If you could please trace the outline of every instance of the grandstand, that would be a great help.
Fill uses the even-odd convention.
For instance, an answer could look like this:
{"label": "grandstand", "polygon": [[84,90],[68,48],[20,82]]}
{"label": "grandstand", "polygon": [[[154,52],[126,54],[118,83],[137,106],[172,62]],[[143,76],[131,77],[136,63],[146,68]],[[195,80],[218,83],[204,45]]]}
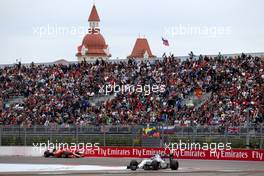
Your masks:
{"label": "grandstand", "polygon": [[[0,125],[17,125],[24,126],[43,125],[47,126],[54,125],[64,126],[76,125],[80,126],[102,124],[112,125],[125,124],[143,124],[165,122],[171,125],[184,126],[202,126],[206,125],[227,126],[258,125],[263,124],[263,89],[264,69],[263,53],[252,53],[248,54],[222,55],[184,57],[164,56],[163,58],[151,59],[142,59],[110,60],[106,61],[92,60],[80,63],[72,62],[65,64],[64,60],[60,62],[40,64],[26,64],[2,65],[0,71],[1,104]],[[100,87],[113,84],[122,85],[165,85],[165,90],[161,92],[151,92],[148,96],[141,92],[119,92],[111,91],[109,95],[105,95],[105,92],[100,91]],[[201,95],[195,95],[198,89]]]}

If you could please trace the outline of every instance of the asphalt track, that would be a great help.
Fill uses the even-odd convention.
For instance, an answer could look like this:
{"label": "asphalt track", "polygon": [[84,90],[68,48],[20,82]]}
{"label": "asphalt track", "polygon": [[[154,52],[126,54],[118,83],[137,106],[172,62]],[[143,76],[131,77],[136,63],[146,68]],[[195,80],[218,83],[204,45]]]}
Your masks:
{"label": "asphalt track", "polygon": [[[0,175],[18,175],[22,176],[29,175],[53,175],[62,175],[71,176],[69,175],[83,176],[87,175],[88,176],[102,175],[109,176],[116,175],[121,176],[125,175],[134,176],[156,176],[165,175],[174,176],[172,175],[181,176],[248,176],[264,176],[264,162],[235,161],[222,161],[218,160],[214,161],[210,160],[179,160],[180,166],[179,170],[175,171],[171,171],[170,169],[165,170],[153,171],[146,171],[142,170],[132,171],[124,169],[131,159],[129,158],[87,158],[69,159],[53,158],[31,157],[0,157]],[[64,166],[61,170],[47,170],[25,171],[20,171],[22,172],[14,171],[19,167],[23,169],[24,165],[28,167],[43,166],[55,166],[59,165]],[[93,166],[93,170],[78,170],[78,168],[88,168]],[[14,168],[7,172],[8,171],[3,172],[7,166],[10,167],[10,165]],[[68,168],[64,171],[63,168]],[[112,170],[107,168],[114,168]]]}

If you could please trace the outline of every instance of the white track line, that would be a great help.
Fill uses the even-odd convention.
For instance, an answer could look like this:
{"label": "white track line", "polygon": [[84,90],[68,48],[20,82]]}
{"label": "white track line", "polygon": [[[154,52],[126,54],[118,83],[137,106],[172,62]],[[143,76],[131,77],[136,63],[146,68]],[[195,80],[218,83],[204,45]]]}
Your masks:
{"label": "white track line", "polygon": [[0,173],[7,172],[34,172],[39,171],[43,172],[62,171],[100,171],[98,170],[105,171],[115,171],[126,170],[126,167],[107,166],[91,165],[66,165],[48,164],[0,164]]}

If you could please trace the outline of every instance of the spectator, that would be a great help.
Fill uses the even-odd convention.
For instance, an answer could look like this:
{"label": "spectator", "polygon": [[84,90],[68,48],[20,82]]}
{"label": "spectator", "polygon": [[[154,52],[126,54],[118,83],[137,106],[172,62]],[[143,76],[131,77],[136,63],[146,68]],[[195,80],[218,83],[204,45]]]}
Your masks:
{"label": "spectator", "polygon": [[[165,122],[176,125],[206,125],[235,126],[244,125],[249,122],[258,124],[263,123],[264,87],[264,61],[257,57],[243,55],[235,58],[224,58],[222,55],[214,58],[200,56],[197,60],[192,52],[189,59],[181,61],[173,56],[164,56],[163,60],[147,61],[138,61],[130,60],[126,62],[115,63],[100,61],[93,63],[84,62],[80,64],[73,64],[68,66],[58,65],[34,65],[26,66],[21,64],[0,68],[0,102],[8,101],[15,96],[24,96],[22,105],[11,104],[0,111],[0,123],[4,125],[18,125],[25,126],[40,125],[51,126],[55,124],[62,126],[78,125],[83,126],[90,124],[135,124]],[[110,93],[114,97],[106,100],[99,105],[94,106],[89,102],[94,99],[105,96],[105,92],[100,91],[100,87],[113,84],[120,85],[165,85],[163,92],[150,92],[148,96],[142,92],[128,92]],[[202,93],[211,93],[210,97],[199,107],[188,106],[183,102],[198,89]]]}

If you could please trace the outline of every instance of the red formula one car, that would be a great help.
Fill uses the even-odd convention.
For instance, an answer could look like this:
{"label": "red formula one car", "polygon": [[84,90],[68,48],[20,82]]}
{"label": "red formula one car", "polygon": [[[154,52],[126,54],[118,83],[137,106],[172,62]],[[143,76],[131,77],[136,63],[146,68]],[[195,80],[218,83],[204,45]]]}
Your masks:
{"label": "red formula one car", "polygon": [[61,149],[46,150],[44,153],[44,157],[48,158],[47,157],[63,158],[80,158],[84,156],[81,153],[77,151],[73,152],[68,149],[61,148]]}

